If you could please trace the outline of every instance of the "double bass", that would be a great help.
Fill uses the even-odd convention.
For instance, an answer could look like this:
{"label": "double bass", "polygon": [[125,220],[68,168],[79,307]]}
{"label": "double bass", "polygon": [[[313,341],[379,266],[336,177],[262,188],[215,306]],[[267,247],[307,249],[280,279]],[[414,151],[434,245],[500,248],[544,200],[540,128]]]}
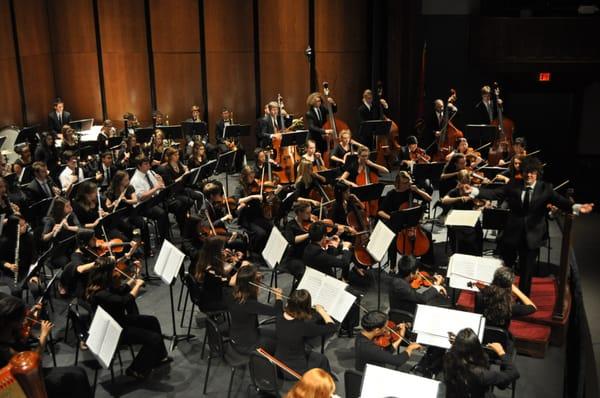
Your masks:
{"label": "double bass", "polygon": [[458,139],[464,137],[464,133],[453,125],[452,119],[456,113],[450,118],[449,113],[450,109],[457,109],[452,105],[457,99],[457,94],[455,89],[450,89],[450,96],[447,101],[446,107],[444,113],[443,125],[437,140],[437,151],[434,156],[434,160],[444,162],[446,161],[446,157],[454,148]]}
{"label": "double bass", "polygon": [[347,123],[340,119],[335,117],[333,112],[331,103],[327,100],[330,96],[329,83],[327,82],[323,82],[324,104],[326,106],[328,114],[328,120],[324,124],[322,128],[326,130],[330,129],[334,132],[328,137],[324,137],[326,141],[327,147],[326,154],[328,155],[322,154],[324,162],[325,167],[329,169],[329,155],[331,151],[335,146],[338,142],[338,130],[345,130],[350,128]]}
{"label": "double bass", "polygon": [[497,135],[488,154],[488,163],[490,166],[494,166],[498,165],[499,161],[504,158],[513,154],[512,139],[514,128],[514,124],[512,120],[503,116],[503,106],[500,100],[500,89],[498,83],[494,81],[494,98],[497,109],[497,118],[491,122],[492,125],[497,126]]}
{"label": "double bass", "polygon": [[280,133],[280,136],[274,136],[272,140],[272,148],[274,152],[274,159],[280,166],[282,170],[273,173],[277,175],[279,183],[285,184],[289,184],[294,182],[296,175],[294,165],[299,161],[300,155],[296,149],[296,147],[288,146],[282,149],[282,138],[281,134],[294,130],[299,123],[294,119],[294,123],[289,128],[285,129],[285,119],[283,113],[284,107],[282,95],[278,94],[277,100],[278,106],[278,120],[280,128],[276,133]]}
{"label": "double bass", "polygon": [[393,155],[398,153],[402,148],[399,142],[399,130],[398,125],[384,114],[383,107],[380,100],[383,96],[383,86],[380,80],[377,85],[377,97],[373,100],[376,100],[379,106],[381,116],[383,120],[392,122],[389,130],[388,135],[375,136],[375,144],[377,156],[376,159],[376,163],[391,166],[393,163],[390,159]]}

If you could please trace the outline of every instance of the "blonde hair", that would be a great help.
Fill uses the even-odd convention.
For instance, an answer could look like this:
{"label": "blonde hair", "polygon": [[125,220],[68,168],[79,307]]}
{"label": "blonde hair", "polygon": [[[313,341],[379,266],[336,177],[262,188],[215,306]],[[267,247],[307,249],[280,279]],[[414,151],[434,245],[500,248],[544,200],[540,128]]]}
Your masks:
{"label": "blonde hair", "polygon": [[349,129],[345,129],[341,131],[340,130],[339,136],[340,138],[345,135],[349,135],[348,136],[351,140],[352,136],[352,134],[350,130]]}
{"label": "blonde hair", "polygon": [[307,188],[311,185],[312,181],[312,170],[313,162],[303,157],[297,167],[297,173],[296,184],[303,183],[305,188]]}
{"label": "blonde hair", "polygon": [[306,103],[308,108],[314,107],[316,102],[317,98],[320,98],[322,102],[321,94],[318,92],[314,92],[308,95]]}
{"label": "blonde hair", "polygon": [[324,370],[319,368],[313,368],[304,373],[302,377],[292,388],[286,395],[285,398],[330,398],[335,391],[335,384],[331,375]]}

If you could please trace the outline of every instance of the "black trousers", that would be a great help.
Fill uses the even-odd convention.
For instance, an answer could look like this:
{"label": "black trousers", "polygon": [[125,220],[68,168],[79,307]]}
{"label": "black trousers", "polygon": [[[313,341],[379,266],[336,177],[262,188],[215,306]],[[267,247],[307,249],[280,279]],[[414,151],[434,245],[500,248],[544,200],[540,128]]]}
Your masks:
{"label": "black trousers", "polygon": [[188,210],[192,207],[193,203],[192,199],[185,194],[181,193],[182,194],[177,194],[169,200],[168,205],[168,210],[175,215],[178,225],[180,229],[180,233],[183,233],[185,227],[185,223],[187,219]]}
{"label": "black trousers", "polygon": [[161,243],[168,236],[169,230],[169,221],[168,214],[162,207],[157,205],[146,210],[143,215],[146,217],[156,221],[159,232],[159,239]]}
{"label": "black trousers", "polygon": [[[522,239],[520,243],[517,247],[504,244],[502,248],[502,257],[505,265],[514,269],[515,269],[515,265],[518,265],[515,271],[520,277],[519,288],[525,295],[529,296],[531,292],[531,282],[536,266],[536,261],[539,250],[539,248],[532,249],[528,248],[526,240]],[[518,264],[516,264],[517,256],[518,258]]]}
{"label": "black trousers", "polygon": [[260,254],[266,245],[269,235],[273,227],[273,223],[265,218],[263,217],[256,217],[251,220],[245,220],[242,226],[245,228],[248,233],[250,242],[250,250],[256,253]]}
{"label": "black trousers", "polygon": [[140,350],[135,357],[133,362],[129,368],[139,373],[145,374],[158,365],[163,358],[167,357],[167,351],[163,341],[161,328],[157,317],[146,315],[127,315],[122,325],[123,329],[121,337],[121,342],[125,344],[141,344],[142,346]]}

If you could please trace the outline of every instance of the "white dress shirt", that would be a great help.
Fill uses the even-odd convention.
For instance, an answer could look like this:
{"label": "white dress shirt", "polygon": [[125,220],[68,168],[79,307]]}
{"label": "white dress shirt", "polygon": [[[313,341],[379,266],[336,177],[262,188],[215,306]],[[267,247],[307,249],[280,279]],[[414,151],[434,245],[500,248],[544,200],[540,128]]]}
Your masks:
{"label": "white dress shirt", "polygon": [[[147,174],[143,173],[137,168],[134,174],[131,179],[131,184],[134,188],[138,199],[140,199],[142,195],[151,189],[157,186],[158,182],[152,171],[148,171]],[[150,185],[146,176],[146,174],[152,183],[152,188]]]}
{"label": "white dress shirt", "polygon": [[[59,180],[61,184],[61,186],[63,190],[67,190],[69,186],[70,186],[72,182],[71,177],[73,175],[73,171],[69,167],[65,167],[59,176]],[[81,182],[84,178],[84,176],[82,168],[78,168],[78,181],[76,182]]]}

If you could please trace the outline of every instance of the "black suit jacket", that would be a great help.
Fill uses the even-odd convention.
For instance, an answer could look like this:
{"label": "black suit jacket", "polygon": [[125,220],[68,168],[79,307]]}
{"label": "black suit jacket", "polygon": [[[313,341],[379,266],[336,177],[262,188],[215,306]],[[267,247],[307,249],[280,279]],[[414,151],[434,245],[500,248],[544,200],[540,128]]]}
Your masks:
{"label": "black suit jacket", "polygon": [[[386,113],[384,108],[379,106],[375,102],[370,109],[362,102],[358,109],[358,119],[360,125],[363,121],[376,120],[382,120]],[[382,114],[381,109],[384,109]]]}
{"label": "black suit jacket", "polygon": [[[323,126],[328,119],[328,111],[325,106],[321,105],[319,109],[320,110],[321,118],[319,119],[316,113],[312,107],[306,112],[305,117],[306,126],[309,131],[309,138],[311,138],[318,142],[324,141],[322,137],[325,132]],[[332,106],[332,110],[334,114],[337,110],[337,106]]]}
{"label": "black suit jacket", "polygon": [[[256,133],[257,142],[260,147],[265,148],[272,145],[272,141],[270,136],[275,133],[275,130],[270,115],[266,115],[258,120],[258,127]],[[278,129],[282,129],[278,121],[276,118],[275,122]]]}
{"label": "black suit jacket", "polygon": [[545,218],[548,212],[547,205],[552,204],[564,211],[571,211],[572,203],[566,198],[556,193],[553,189],[552,184],[538,180],[531,195],[529,209],[525,211],[521,198],[524,188],[524,181],[518,181],[510,182],[505,186],[495,189],[489,189],[481,188],[478,197],[493,200],[506,201],[509,207],[509,213],[503,236],[503,244],[512,247],[518,247],[522,240],[526,239],[528,249],[536,249],[541,247],[546,233],[547,226]]}
{"label": "black suit jacket", "polygon": [[483,101],[479,101],[475,107],[475,119],[474,123],[481,124],[490,124],[493,119],[497,118],[497,110],[494,102],[492,102],[492,117],[491,121],[487,109]]}
{"label": "black suit jacket", "polygon": [[52,131],[56,133],[60,133],[64,124],[69,124],[71,120],[71,117],[70,112],[64,111],[63,110],[62,117],[62,125],[61,122],[60,124],[55,111],[53,111],[49,113],[48,118],[48,123],[49,127]]}
{"label": "black suit jacket", "polygon": [[[310,243],[306,248],[303,254],[303,261],[305,265],[315,269],[328,275],[335,276],[334,268],[342,268],[349,265],[352,256],[352,252],[349,250],[341,250],[341,243],[338,249],[330,248],[326,251],[321,248],[317,243]],[[341,254],[341,258],[337,257]]]}
{"label": "black suit jacket", "polygon": [[111,180],[117,172],[117,168],[113,165],[109,167],[110,179],[106,181],[106,177],[104,171],[104,167],[102,163],[98,161],[98,164],[92,169],[90,169],[90,177],[95,175],[99,171],[102,175],[102,179],[96,183],[102,186],[105,185],[110,185]]}
{"label": "black suit jacket", "polygon": [[[50,197],[44,191],[42,187],[38,181],[35,178],[27,184],[24,188],[26,194],[30,205],[38,202],[42,200]],[[47,181],[49,187],[51,191],[55,185],[52,179],[48,178]]]}

